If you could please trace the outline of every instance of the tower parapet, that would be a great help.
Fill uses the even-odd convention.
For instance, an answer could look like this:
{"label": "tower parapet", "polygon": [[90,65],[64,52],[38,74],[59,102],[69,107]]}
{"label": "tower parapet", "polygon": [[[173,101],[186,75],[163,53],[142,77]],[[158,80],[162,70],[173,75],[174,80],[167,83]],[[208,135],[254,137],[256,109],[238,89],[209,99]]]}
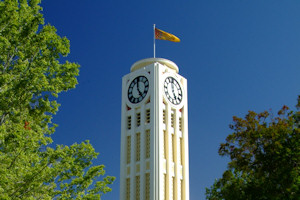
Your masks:
{"label": "tower parapet", "polygon": [[131,66],[131,72],[135,71],[149,65],[157,62],[173,70],[177,73],[179,72],[179,69],[177,65],[173,62],[167,59],[161,58],[146,58],[148,59],[143,59],[136,62]]}

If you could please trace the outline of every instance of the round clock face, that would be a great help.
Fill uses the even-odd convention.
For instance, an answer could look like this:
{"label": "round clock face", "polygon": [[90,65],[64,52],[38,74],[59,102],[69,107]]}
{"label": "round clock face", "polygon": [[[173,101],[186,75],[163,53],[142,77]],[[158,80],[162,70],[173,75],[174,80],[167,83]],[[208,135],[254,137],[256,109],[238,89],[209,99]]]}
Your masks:
{"label": "round clock face", "polygon": [[128,90],[128,99],[131,103],[136,104],[142,101],[145,97],[149,89],[149,83],[148,79],[144,76],[137,76],[130,84]]}
{"label": "round clock face", "polygon": [[164,85],[164,90],[165,94],[169,101],[175,105],[177,105],[181,103],[183,95],[182,94],[182,90],[178,82],[175,78],[171,77],[167,77],[165,80]]}

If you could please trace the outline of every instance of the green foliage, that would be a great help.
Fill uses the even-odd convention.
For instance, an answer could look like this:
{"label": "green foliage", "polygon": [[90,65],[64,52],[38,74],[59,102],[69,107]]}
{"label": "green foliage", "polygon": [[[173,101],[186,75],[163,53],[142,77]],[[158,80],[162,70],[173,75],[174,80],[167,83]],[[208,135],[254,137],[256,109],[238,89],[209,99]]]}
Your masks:
{"label": "green foliage", "polygon": [[105,173],[103,165],[97,166],[91,166],[92,162],[97,156],[91,144],[87,141],[69,146],[59,145],[54,149],[49,146],[52,142],[51,135],[55,130],[56,125],[51,122],[52,117],[58,110],[59,104],[55,101],[59,93],[74,88],[77,83],[77,77],[79,73],[79,64],[68,62],[60,63],[61,58],[68,55],[70,46],[67,38],[58,36],[54,27],[50,25],[44,25],[44,20],[41,13],[40,0],[0,0],[0,133],[0,199],[100,199],[101,195],[112,190],[107,185],[112,184],[114,177],[107,176],[103,177]]}
{"label": "green foliage", "polygon": [[278,116],[273,117],[272,114],[266,111],[258,114],[251,111],[246,115],[245,119],[233,117],[233,124],[229,126],[234,132],[226,138],[226,143],[220,144],[219,154],[222,156],[229,156],[231,160],[228,164],[228,169],[223,173],[223,177],[217,180],[210,189],[206,189],[206,198],[210,200],[218,200],[222,199],[231,200],[261,200],[265,199],[280,200],[294,200],[299,199],[300,195],[300,111],[300,95],[297,104],[298,111],[291,111],[286,105],[278,112]]}

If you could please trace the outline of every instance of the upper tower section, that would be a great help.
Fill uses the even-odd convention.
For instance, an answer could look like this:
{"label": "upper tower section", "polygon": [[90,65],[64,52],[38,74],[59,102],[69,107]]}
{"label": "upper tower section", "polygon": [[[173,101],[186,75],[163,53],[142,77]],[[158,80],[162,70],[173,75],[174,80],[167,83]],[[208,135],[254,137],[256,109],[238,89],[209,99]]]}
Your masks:
{"label": "upper tower section", "polygon": [[179,69],[177,65],[173,62],[169,60],[162,58],[146,58],[148,59],[143,59],[134,63],[131,67],[131,72],[133,72],[144,67],[157,62],[163,65],[164,65],[169,68],[176,73],[180,72],[179,71]]}

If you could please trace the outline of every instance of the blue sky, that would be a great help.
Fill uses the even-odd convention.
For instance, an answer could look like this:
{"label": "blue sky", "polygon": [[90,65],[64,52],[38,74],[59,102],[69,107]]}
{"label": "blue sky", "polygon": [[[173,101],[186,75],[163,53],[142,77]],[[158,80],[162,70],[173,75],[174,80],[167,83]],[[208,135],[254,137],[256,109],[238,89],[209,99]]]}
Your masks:
{"label": "blue sky", "polygon": [[144,1],[124,1],[44,0],[42,4],[45,21],[56,27],[59,35],[67,37],[71,43],[71,52],[67,59],[81,65],[79,83],[75,89],[60,95],[58,100],[61,104],[60,110],[53,120],[59,125],[53,137],[55,143],[68,145],[89,139],[100,156],[93,164],[104,164],[108,175],[116,176],[118,180],[112,185],[113,191],[102,198],[108,200],[119,200],[119,173],[121,106],[121,77],[130,72],[131,65],[136,61],[153,56],[153,23],[161,29],[174,34],[182,40],[179,44],[166,41],[156,41],[156,56],[171,60],[179,66],[179,73],[188,80],[190,175],[190,200],[204,199],[205,187],[210,187],[216,178],[220,178],[229,158],[221,158],[217,153],[219,145],[231,131],[228,127],[234,115],[242,117],[250,110],[258,112],[271,109],[275,113],[284,104],[292,108],[295,106],[297,97],[300,93],[300,1],[292,0],[288,1],[274,0],[255,1],[245,0],[230,0]]}

